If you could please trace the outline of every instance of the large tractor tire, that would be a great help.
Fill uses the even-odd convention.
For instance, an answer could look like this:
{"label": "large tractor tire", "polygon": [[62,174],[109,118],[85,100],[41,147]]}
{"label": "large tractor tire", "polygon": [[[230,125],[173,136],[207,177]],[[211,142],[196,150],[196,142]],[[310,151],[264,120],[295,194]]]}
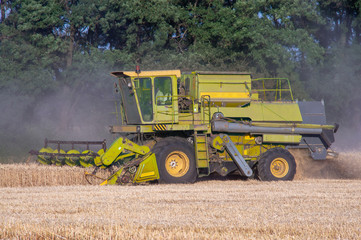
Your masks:
{"label": "large tractor tire", "polygon": [[160,177],[159,183],[195,183],[197,176],[195,158],[194,153],[195,155],[194,147],[188,142],[185,139],[173,137],[169,137],[162,140],[156,144],[152,150],[155,153]]}
{"label": "large tractor tire", "polygon": [[284,149],[280,148],[272,148],[261,155],[258,161],[257,170],[258,174],[258,178],[263,181],[286,181],[293,180],[296,172],[296,163],[294,158],[290,152]]}

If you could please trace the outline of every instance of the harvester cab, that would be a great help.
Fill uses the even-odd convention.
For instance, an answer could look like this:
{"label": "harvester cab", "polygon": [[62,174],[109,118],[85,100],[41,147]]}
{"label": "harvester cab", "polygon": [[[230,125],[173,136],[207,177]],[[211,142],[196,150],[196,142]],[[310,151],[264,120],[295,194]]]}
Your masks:
{"label": "harvester cab", "polygon": [[122,98],[121,107],[121,112],[125,114],[122,116],[122,122],[128,125],[145,125],[158,122],[167,123],[174,123],[178,122],[177,86],[177,79],[181,77],[181,74],[179,70],[174,70],[172,71],[151,71],[136,73],[138,72],[113,72],[112,75],[118,78],[119,89]]}
{"label": "harvester cab", "polygon": [[[334,141],[334,134],[339,126],[327,125],[323,102],[299,102],[294,100],[288,79],[283,78],[269,79],[252,79],[250,73],[234,72],[203,72],[197,71],[181,74],[180,70],[169,70],[165,71],[128,71],[111,72],[117,79],[117,87],[121,97],[117,111],[121,120],[119,125],[111,126],[110,132],[121,136],[108,148],[98,152],[60,153],[61,147],[34,152],[43,162],[50,163],[61,156],[65,159],[73,159],[74,165],[78,165],[78,159],[87,159],[88,164],[96,167],[92,173],[86,173],[87,177],[95,176],[98,168],[112,169],[110,176],[101,184],[111,184],[136,183],[156,180],[168,183],[181,183],[194,182],[198,177],[207,176],[215,172],[223,176],[234,173],[247,177],[253,177],[263,180],[292,180],[296,172],[296,162],[289,150],[295,148],[308,150],[314,160],[324,160],[331,154],[335,153],[329,148]],[[61,158],[57,163],[61,165]]]}

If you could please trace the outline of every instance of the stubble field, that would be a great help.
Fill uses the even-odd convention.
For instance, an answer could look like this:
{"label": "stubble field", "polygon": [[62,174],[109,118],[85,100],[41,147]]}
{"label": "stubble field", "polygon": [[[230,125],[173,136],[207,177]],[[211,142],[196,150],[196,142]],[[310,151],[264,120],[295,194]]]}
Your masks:
{"label": "stubble field", "polygon": [[0,165],[0,239],[180,239],[360,239],[361,232],[361,153],[355,152],[342,153],[338,160],[333,160],[326,165],[319,163],[308,169],[308,164],[301,164],[295,182],[262,182],[255,180],[230,179],[226,180],[208,178],[194,184],[184,185],[93,186],[87,185],[83,177],[83,169],[40,166],[34,164],[26,165]]}

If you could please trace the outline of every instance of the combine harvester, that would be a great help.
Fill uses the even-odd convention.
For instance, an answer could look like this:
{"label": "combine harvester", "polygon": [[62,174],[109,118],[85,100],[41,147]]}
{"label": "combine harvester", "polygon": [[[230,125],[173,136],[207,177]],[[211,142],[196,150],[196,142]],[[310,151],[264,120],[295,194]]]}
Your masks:
{"label": "combine harvester", "polygon": [[[180,70],[158,71],[140,71],[138,67],[135,72],[116,72],[110,73],[118,79],[116,89],[122,94],[119,110],[121,125],[111,126],[111,133],[120,135],[107,150],[105,141],[94,142],[78,141],[63,141],[45,140],[45,147],[39,151],[30,151],[34,155],[38,155],[38,159],[41,163],[50,164],[90,167],[94,165],[95,169],[92,173],[85,172],[87,177],[96,177],[97,169],[111,169],[111,175],[102,184],[120,184],[156,181],[167,183],[194,183],[198,177],[207,176],[215,172],[223,176],[236,172],[247,178],[257,178],[264,181],[292,180],[296,172],[296,162],[289,150],[293,148],[308,149],[311,157],[315,160],[324,160],[331,155],[337,155],[329,148],[334,141],[334,134],[337,130],[337,124],[327,126],[323,102],[299,102],[294,100],[288,79],[283,78],[271,79],[252,79],[250,73],[234,72],[206,72],[198,71],[181,74]],[[91,151],[90,147],[96,145],[102,146],[98,152]],[[81,152],[74,150],[79,145],[86,146],[86,150]],[[62,149],[67,144],[71,150],[66,153]],[[48,146],[53,144],[53,149]]]}

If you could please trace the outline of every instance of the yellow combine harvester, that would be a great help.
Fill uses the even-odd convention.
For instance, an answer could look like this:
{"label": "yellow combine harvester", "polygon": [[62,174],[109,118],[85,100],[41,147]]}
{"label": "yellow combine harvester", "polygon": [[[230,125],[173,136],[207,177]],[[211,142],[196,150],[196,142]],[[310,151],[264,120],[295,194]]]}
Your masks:
{"label": "yellow combine harvester", "polygon": [[[271,79],[252,79],[250,73],[232,72],[205,72],[197,71],[181,74],[180,70],[160,71],[138,71],[132,72],[115,72],[111,74],[118,79],[116,86],[122,97],[119,106],[121,125],[111,126],[111,133],[121,135],[107,150],[105,141],[96,142],[78,141],[62,141],[46,140],[44,148],[39,151],[31,151],[41,163],[50,164],[103,168],[112,170],[111,175],[101,184],[115,184],[136,183],[148,181],[156,181],[168,183],[192,183],[198,178],[216,172],[223,176],[237,172],[244,177],[254,177],[265,181],[280,180],[292,180],[296,172],[296,164],[294,158],[288,150],[292,148],[307,149],[314,160],[325,160],[327,156],[336,154],[329,148],[334,141],[334,134],[337,130],[337,125],[327,125],[323,102],[299,102],[294,100],[288,79],[281,78]],[[95,153],[89,149],[97,144],[102,148]],[[74,149],[79,145],[86,146],[86,150],[81,152]],[[96,170],[85,175],[96,177]],[[66,144],[71,149],[67,152],[62,150]],[[49,148],[50,143],[55,147]]]}

